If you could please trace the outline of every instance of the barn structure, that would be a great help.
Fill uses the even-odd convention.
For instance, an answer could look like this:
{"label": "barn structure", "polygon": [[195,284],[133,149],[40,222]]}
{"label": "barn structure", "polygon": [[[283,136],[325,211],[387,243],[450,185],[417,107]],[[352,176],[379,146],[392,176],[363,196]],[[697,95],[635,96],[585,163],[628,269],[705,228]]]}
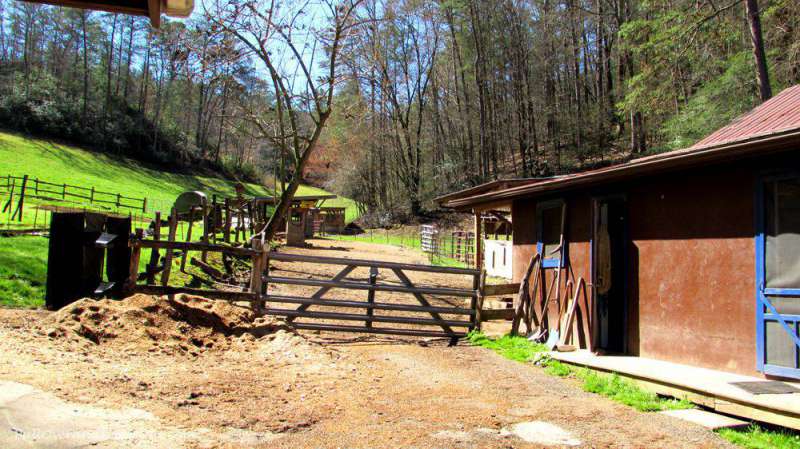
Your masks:
{"label": "barn structure", "polygon": [[[541,269],[548,280],[561,273],[560,282],[587,280],[587,300],[579,303],[574,345],[586,350],[587,365],[604,363],[596,354],[615,354],[759,378],[800,379],[800,122],[800,85],[788,89],[690,147],[633,160],[622,164],[551,178],[494,182],[438,198],[441,205],[476,214],[476,234],[480,234],[480,215],[489,210],[510,210],[513,230],[513,280],[520,281],[533,254],[541,254]],[[552,316],[565,308],[565,303],[551,302],[543,313]]]}

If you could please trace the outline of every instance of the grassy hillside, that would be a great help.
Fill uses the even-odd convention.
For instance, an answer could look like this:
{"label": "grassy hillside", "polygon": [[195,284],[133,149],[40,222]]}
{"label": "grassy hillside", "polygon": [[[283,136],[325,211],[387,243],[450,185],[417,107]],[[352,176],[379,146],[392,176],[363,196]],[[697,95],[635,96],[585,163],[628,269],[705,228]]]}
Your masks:
{"label": "grassy hillside", "polygon": [[[92,187],[98,190],[120,193],[132,197],[146,197],[150,210],[168,211],[177,195],[188,190],[200,190],[208,195],[233,196],[235,182],[229,179],[158,171],[157,167],[148,167],[129,159],[112,157],[108,155],[0,131],[0,178],[8,175],[36,177],[49,182]],[[16,307],[30,307],[42,305],[46,279],[47,239],[43,237],[0,237],[0,305]],[[357,217],[358,211],[355,202],[345,197],[326,201],[325,206],[346,207],[349,222]],[[255,184],[246,184],[247,195],[267,195],[272,193],[268,187]],[[26,206],[23,224],[17,227],[32,227],[34,208]],[[298,194],[303,195],[328,192],[308,186],[301,186]],[[9,213],[0,214],[0,228],[6,228]],[[0,193],[0,204],[4,204],[7,197]],[[43,224],[42,214],[38,213],[39,225]],[[147,254],[143,254],[143,261],[147,260]]]}
{"label": "grassy hillside", "polygon": [[[51,182],[93,187],[101,191],[118,192],[129,197],[146,197],[151,210],[168,211],[176,196],[187,190],[199,190],[209,195],[234,196],[234,181],[215,177],[163,172],[154,167],[147,167],[133,160],[122,158],[115,158],[105,154],[87,151],[73,147],[7,133],[0,132],[0,177],[10,174],[18,176],[27,175]],[[347,214],[350,220],[357,218],[357,209],[354,202],[345,197],[327,201],[325,205],[347,207]],[[268,187],[246,183],[247,195],[265,195],[273,193]],[[324,191],[308,186],[301,186],[298,195],[319,193]]]}

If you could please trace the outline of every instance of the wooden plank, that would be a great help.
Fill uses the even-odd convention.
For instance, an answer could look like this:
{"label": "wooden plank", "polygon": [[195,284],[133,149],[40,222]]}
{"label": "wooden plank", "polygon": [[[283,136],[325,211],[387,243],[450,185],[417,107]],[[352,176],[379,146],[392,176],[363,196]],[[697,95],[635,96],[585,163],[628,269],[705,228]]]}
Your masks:
{"label": "wooden plank", "polygon": [[476,312],[467,308],[450,307],[424,306],[408,304],[402,304],[375,302],[371,303],[362,301],[357,301],[333,299],[314,299],[301,297],[280,295],[268,295],[262,298],[267,302],[298,304],[304,304],[322,306],[349,308],[369,308],[377,310],[389,310],[415,312],[436,312],[444,314],[459,315],[472,315]]}
{"label": "wooden plank", "polygon": [[272,251],[268,256],[274,260],[292,262],[304,262],[325,264],[350,265],[361,267],[372,267],[388,269],[399,269],[407,271],[412,271],[461,275],[480,275],[480,270],[450,267],[444,267],[416,264],[410,264],[369,260],[325,257],[283,253]]}
{"label": "wooden plank", "polygon": [[466,336],[466,333],[454,332],[450,333],[446,332],[425,330],[403,329],[396,329],[380,328],[374,327],[370,328],[359,326],[320,324],[296,323],[292,325],[295,329],[307,330],[334,331],[343,332],[366,333],[390,335],[416,336],[425,337],[452,338],[462,338]]}
{"label": "wooden plank", "polygon": [[[395,274],[407,288],[411,290],[415,298],[424,306],[430,307],[432,305],[422,296],[422,292],[416,291],[414,290],[419,290],[414,285],[411,280],[407,277],[403,271],[399,269],[394,269],[392,270]],[[441,326],[444,331],[448,333],[452,333],[453,332],[448,325],[442,324]],[[431,312],[430,314],[434,319],[438,320],[442,320],[441,316],[435,312]],[[471,296],[475,297],[475,292],[472,292]],[[474,307],[474,299],[473,301],[473,309]]]}
{"label": "wooden plank", "polygon": [[485,285],[483,289],[483,296],[489,296],[512,295],[518,293],[521,285],[520,283],[513,283],[509,284],[505,284]]}
{"label": "wooden plank", "polygon": [[[535,271],[534,286],[534,291],[538,285],[538,280],[540,277],[540,272],[541,258],[539,254],[534,254],[529,262],[525,273],[519,287],[518,294],[514,301],[514,314],[512,326],[511,335],[517,335],[519,330],[520,321],[525,317],[525,310],[526,302],[528,305],[528,311],[529,315],[536,315],[532,311],[532,302],[529,287],[530,277]],[[530,331],[530,323],[526,320],[528,331]]]}
{"label": "wooden plank", "polygon": [[246,301],[248,302],[256,300],[255,295],[251,292],[212,290],[187,287],[163,286],[153,285],[138,285],[135,289],[136,292],[155,295],[165,295],[186,294],[203,297],[211,299],[218,299],[234,301]]}
{"label": "wooden plank", "polygon": [[265,279],[267,282],[281,284],[328,287],[328,289],[337,288],[360,290],[370,290],[403,293],[424,294],[447,296],[472,297],[476,295],[475,291],[462,289],[427,287],[413,287],[389,285],[381,284],[371,285],[367,283],[347,282],[327,280],[275,277],[271,276]]}
{"label": "wooden plank", "polygon": [[143,248],[154,248],[178,250],[201,251],[205,250],[210,251],[221,252],[243,257],[251,257],[260,253],[249,248],[237,247],[222,245],[207,244],[200,242],[163,241],[142,240],[133,242],[131,246],[139,246]]}
{"label": "wooden plank", "polygon": [[[330,280],[334,282],[338,282],[346,278],[349,273],[353,271],[356,267],[351,265],[344,268]],[[318,300],[333,287],[327,287],[327,286],[317,290],[311,297],[312,300]],[[306,304],[299,306],[296,310],[300,311],[307,310],[311,304]],[[266,276],[266,282],[269,282],[270,276]],[[288,320],[290,322],[294,319],[290,317]]]}
{"label": "wooden plank", "polygon": [[[437,326],[468,327],[472,325],[471,321],[449,320],[399,316],[374,315],[370,317],[361,314],[357,314],[334,312],[312,311],[298,311],[294,309],[287,309],[267,308],[264,313],[271,315],[284,316],[298,318],[308,318],[336,320],[378,322],[388,323],[409,324]],[[373,327],[370,324],[367,328]]]}
{"label": "wooden plank", "polygon": [[221,271],[200,260],[199,260],[194,257],[190,258],[190,264],[197,267],[206,274],[213,278],[215,280],[220,281],[223,279],[223,275]]}
{"label": "wooden plank", "polygon": [[513,308],[508,308],[506,309],[484,309],[480,311],[480,315],[481,321],[505,320],[514,318],[515,312]]}

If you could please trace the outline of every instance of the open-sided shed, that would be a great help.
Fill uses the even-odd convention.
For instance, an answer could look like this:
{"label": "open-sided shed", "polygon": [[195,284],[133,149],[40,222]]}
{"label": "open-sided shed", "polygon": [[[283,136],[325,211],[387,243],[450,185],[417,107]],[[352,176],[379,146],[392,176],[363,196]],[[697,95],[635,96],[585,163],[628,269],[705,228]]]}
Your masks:
{"label": "open-sided shed", "polygon": [[[800,120],[800,85],[788,89],[689,148],[645,157],[621,164],[560,177],[491,183],[440,198],[441,205],[477,214],[504,206],[512,210],[514,281],[520,281],[534,253],[542,255],[542,270],[548,285],[559,271],[561,284],[583,278],[588,284],[586,300],[578,302],[577,324],[572,344],[595,351],[632,355],[753,376],[800,378]],[[564,296],[541,312],[556,324],[568,303]]]}

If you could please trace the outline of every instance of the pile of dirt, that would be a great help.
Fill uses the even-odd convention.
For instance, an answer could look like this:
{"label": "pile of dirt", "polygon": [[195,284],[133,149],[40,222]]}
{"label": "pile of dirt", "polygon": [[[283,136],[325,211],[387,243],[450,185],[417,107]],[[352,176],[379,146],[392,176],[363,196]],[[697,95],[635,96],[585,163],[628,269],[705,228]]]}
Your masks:
{"label": "pile of dirt", "polygon": [[153,352],[198,354],[203,352],[228,348],[232,343],[252,341],[288,328],[282,321],[262,317],[256,318],[249,309],[224,302],[186,295],[174,297],[162,297],[138,294],[122,300],[107,300],[82,299],[54,313],[50,318],[49,326],[42,331],[51,338]]}

